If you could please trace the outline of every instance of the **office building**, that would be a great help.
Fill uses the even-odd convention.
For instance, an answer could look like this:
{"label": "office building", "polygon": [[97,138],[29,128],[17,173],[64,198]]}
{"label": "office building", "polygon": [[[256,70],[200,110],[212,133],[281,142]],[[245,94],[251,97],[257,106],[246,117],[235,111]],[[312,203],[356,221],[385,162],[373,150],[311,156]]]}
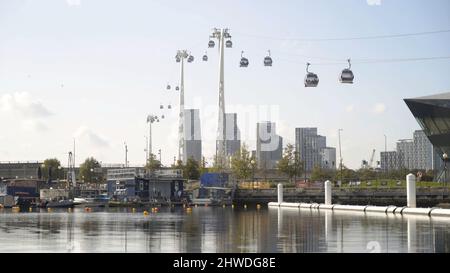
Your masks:
{"label": "office building", "polygon": [[336,164],[336,148],[332,147],[324,147],[326,148],[322,148],[320,152],[321,156],[321,168],[324,169],[336,169],[337,165]]}
{"label": "office building", "polygon": [[240,135],[240,131],[237,125],[237,114],[235,113],[226,113],[225,117],[226,119],[226,153],[227,157],[234,155],[236,152],[240,150],[241,144]]}
{"label": "office building", "polygon": [[380,155],[380,167],[382,171],[386,172],[399,169],[398,155],[396,151],[387,151],[385,152],[381,152]]}
{"label": "office building", "polygon": [[183,156],[182,160],[184,165],[190,157],[198,162],[201,162],[202,156],[202,148],[201,131],[199,113],[199,109],[186,109],[184,112],[184,143],[183,148],[184,150],[182,154]]}
{"label": "office building", "polygon": [[282,137],[276,134],[276,124],[270,121],[266,121],[257,123],[257,142],[256,157],[259,169],[272,169],[276,168],[278,162],[282,157],[282,153],[283,141]]}
{"label": "office building", "polygon": [[[450,92],[440,94],[408,99],[404,99],[405,102],[427,137],[435,149],[436,152],[443,162],[445,158],[444,155],[450,155]],[[446,163],[438,176],[438,180],[443,181],[448,180],[450,173],[446,167]],[[433,160],[434,166],[438,165],[436,160]]]}
{"label": "office building", "polygon": [[[295,145],[296,151],[300,154],[300,158],[304,165],[304,170],[309,173],[316,166],[322,167],[323,163],[322,162],[323,153],[323,149],[327,148],[326,143],[326,137],[317,134],[317,128],[295,128]],[[326,159],[323,161],[327,161]]]}

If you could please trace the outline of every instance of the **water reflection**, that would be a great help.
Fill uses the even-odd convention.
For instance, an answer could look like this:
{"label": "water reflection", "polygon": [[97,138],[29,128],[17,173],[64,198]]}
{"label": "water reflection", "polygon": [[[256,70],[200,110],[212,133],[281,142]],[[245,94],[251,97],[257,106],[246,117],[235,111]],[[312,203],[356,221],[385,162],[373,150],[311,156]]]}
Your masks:
{"label": "water reflection", "polygon": [[132,213],[125,209],[114,209],[89,213],[79,210],[69,213],[63,211],[13,214],[6,211],[0,214],[0,252],[7,252],[450,252],[450,221],[437,218],[391,215],[380,213],[365,214],[358,212],[344,212],[289,208],[274,208],[258,210],[249,209],[243,210],[228,208],[194,208],[191,213],[179,208],[165,208],[158,213],[145,216],[141,213]]}

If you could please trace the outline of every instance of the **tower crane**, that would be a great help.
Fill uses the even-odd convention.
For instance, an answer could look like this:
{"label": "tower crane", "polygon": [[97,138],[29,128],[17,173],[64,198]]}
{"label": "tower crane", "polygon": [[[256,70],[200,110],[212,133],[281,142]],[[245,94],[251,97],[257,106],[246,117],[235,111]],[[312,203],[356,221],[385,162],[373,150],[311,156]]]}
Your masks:
{"label": "tower crane", "polygon": [[373,165],[374,157],[376,149],[373,149],[372,153],[368,166],[369,169],[373,169]]}

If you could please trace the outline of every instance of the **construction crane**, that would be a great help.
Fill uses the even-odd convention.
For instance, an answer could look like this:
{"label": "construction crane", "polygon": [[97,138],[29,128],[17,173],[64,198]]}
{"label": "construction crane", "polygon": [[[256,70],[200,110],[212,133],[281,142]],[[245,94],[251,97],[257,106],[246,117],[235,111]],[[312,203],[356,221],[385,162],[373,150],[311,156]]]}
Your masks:
{"label": "construction crane", "polygon": [[377,150],[373,149],[372,152],[369,162],[366,160],[362,160],[362,168],[365,169],[372,169],[374,168],[373,165],[374,158],[375,152]]}
{"label": "construction crane", "polygon": [[376,149],[373,149],[372,153],[368,166],[369,169],[373,169],[373,165],[374,157]]}

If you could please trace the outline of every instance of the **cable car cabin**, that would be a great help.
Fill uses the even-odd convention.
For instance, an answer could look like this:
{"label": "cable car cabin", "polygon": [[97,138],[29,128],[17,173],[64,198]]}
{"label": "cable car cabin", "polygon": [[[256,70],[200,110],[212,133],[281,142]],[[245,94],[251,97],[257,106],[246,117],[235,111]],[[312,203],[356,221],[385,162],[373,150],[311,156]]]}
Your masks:
{"label": "cable car cabin", "polygon": [[248,59],[243,57],[242,57],[240,61],[240,67],[248,67],[249,63]]}
{"label": "cable car cabin", "polygon": [[175,89],[177,92],[179,89],[179,87],[177,85]]}
{"label": "cable car cabin", "polygon": [[190,55],[187,60],[189,63],[193,62],[194,60],[194,56]]}
{"label": "cable car cabin", "polygon": [[202,60],[204,61],[208,61],[208,56],[207,55],[203,55]]}
{"label": "cable car cabin", "polygon": [[164,108],[163,105],[160,105],[160,109],[163,109]]}
{"label": "cable car cabin", "polygon": [[166,107],[169,109],[171,109],[171,105],[170,104]]}
{"label": "cable car cabin", "polygon": [[232,48],[232,41],[231,40],[227,40],[225,44],[227,48]]}
{"label": "cable car cabin", "polygon": [[319,82],[319,78],[318,77],[315,73],[310,72],[309,71],[305,77],[304,83],[305,87],[315,87],[317,86]]}
{"label": "cable car cabin", "polygon": [[264,66],[272,66],[272,61],[271,57],[267,56],[264,58]]}
{"label": "cable car cabin", "polygon": [[171,89],[171,86],[169,85],[167,85],[166,89],[169,90]]}
{"label": "cable car cabin", "polygon": [[211,39],[208,43],[208,47],[210,48],[214,48],[215,44],[216,43],[212,40]]}
{"label": "cable car cabin", "polygon": [[160,117],[163,119],[166,117],[163,115]]}
{"label": "cable car cabin", "polygon": [[179,63],[181,61],[179,57],[177,55],[176,57],[176,62]]}
{"label": "cable car cabin", "polygon": [[354,76],[353,72],[349,69],[344,69],[341,74],[339,79],[341,83],[344,83],[353,84]]}

